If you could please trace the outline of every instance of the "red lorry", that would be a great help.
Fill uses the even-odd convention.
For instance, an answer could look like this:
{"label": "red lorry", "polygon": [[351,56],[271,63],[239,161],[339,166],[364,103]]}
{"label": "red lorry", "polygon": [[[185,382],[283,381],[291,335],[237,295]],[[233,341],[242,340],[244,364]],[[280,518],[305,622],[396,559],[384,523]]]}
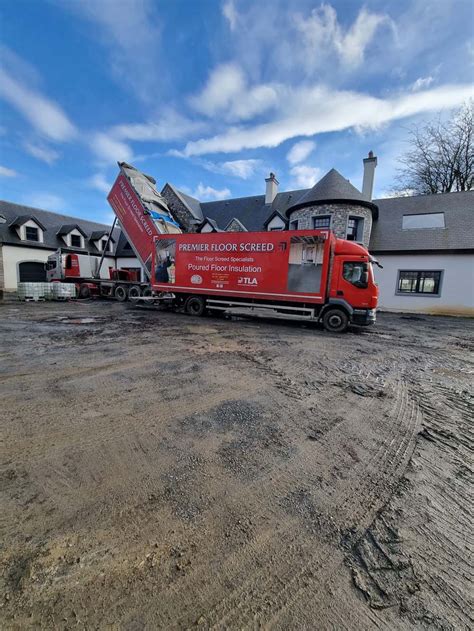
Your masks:
{"label": "red lorry", "polygon": [[322,322],[328,331],[343,332],[349,324],[367,325],[375,323],[378,292],[374,279],[372,267],[374,260],[362,245],[337,238],[329,230],[298,230],[296,231],[247,232],[165,235],[154,236],[151,284],[154,294],[170,301],[172,305],[196,316],[203,315],[206,311]]}
{"label": "red lorry", "polygon": [[[165,201],[156,188],[156,181],[150,176],[139,171],[127,163],[119,162],[120,172],[108,196],[108,200],[115,213],[116,217],[101,254],[98,252],[93,254],[62,248],[48,257],[46,268],[48,282],[58,281],[75,283],[79,298],[98,297],[111,297],[121,301],[138,298],[144,294],[151,293],[149,281],[154,237],[160,234],[174,234],[182,232],[171,214]],[[121,228],[142,266],[146,280],[142,282],[135,271],[106,266],[109,253],[109,244],[118,219]]]}

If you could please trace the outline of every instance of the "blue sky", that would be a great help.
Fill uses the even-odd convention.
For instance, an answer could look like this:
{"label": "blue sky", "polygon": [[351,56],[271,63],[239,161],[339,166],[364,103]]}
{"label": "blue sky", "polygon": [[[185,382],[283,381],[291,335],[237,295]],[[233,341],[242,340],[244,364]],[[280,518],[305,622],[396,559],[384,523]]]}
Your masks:
{"label": "blue sky", "polygon": [[258,0],[6,0],[0,3],[0,196],[7,200],[101,221],[112,221],[106,195],[117,173],[116,160],[128,161],[156,178],[160,188],[168,181],[203,201],[264,193],[264,177],[274,170],[280,182],[280,190],[309,187],[333,166],[360,188],[363,158],[371,148],[378,157],[376,195],[381,196],[392,186],[397,156],[404,150],[408,127],[449,112],[471,96],[474,75],[473,4],[471,0],[354,1]]}

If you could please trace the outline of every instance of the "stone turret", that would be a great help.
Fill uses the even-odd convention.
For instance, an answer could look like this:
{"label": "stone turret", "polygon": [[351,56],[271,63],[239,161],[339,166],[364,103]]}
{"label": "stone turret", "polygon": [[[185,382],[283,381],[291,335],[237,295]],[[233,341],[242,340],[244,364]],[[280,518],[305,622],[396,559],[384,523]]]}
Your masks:
{"label": "stone turret", "polygon": [[291,227],[300,229],[331,228],[337,237],[357,241],[368,247],[373,219],[377,218],[378,208],[335,169],[331,169],[324,177],[292,204],[286,211]]}

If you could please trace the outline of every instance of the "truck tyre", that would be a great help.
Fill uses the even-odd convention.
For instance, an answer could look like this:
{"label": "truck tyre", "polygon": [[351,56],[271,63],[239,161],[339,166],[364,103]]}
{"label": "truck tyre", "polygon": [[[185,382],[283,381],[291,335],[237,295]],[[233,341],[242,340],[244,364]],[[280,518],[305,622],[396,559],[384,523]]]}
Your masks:
{"label": "truck tyre", "polygon": [[150,288],[152,287],[146,287],[142,292],[142,296],[145,297],[151,297],[153,294],[153,290]]}
{"label": "truck tyre", "polygon": [[138,301],[142,294],[141,289],[139,286],[132,286],[129,290],[128,295],[129,299],[134,302],[134,303]]}
{"label": "truck tyre", "polygon": [[186,299],[184,307],[186,313],[190,315],[196,316],[198,317],[203,315],[205,311],[206,307],[206,302],[204,298],[200,296],[191,296]]}
{"label": "truck tyre", "polygon": [[78,295],[79,299],[86,299],[90,298],[90,288],[86,285],[84,284],[80,286],[79,293]]}
{"label": "truck tyre", "polygon": [[128,294],[127,287],[123,285],[118,285],[115,290],[115,294],[114,292],[115,297],[119,302],[123,302],[127,300],[128,296]]}
{"label": "truck tyre", "polygon": [[339,333],[346,331],[349,323],[349,319],[347,313],[341,309],[333,308],[326,311],[323,316],[323,324],[325,329],[330,332]]}

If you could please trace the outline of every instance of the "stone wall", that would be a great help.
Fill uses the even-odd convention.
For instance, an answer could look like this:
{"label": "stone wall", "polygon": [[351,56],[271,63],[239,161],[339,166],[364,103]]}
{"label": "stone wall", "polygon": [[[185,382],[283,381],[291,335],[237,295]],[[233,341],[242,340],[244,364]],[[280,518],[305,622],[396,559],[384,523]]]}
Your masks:
{"label": "stone wall", "polygon": [[163,197],[166,201],[171,212],[174,218],[180,225],[184,232],[196,232],[197,225],[193,216],[189,209],[186,206],[179,198],[168,184],[166,184],[161,193]]}
{"label": "stone wall", "polygon": [[228,225],[226,228],[226,232],[241,232],[246,231],[246,229],[240,222],[235,219],[232,219],[232,220]]}
{"label": "stone wall", "polygon": [[358,217],[364,219],[362,243],[368,248],[372,224],[372,213],[370,209],[356,204],[343,204],[329,203],[315,206],[311,206],[299,209],[291,213],[289,218],[290,226],[292,221],[298,220],[298,229],[312,229],[313,225],[312,218],[321,215],[328,215],[332,216],[331,227],[337,237],[342,238],[346,238],[348,221],[349,217]]}

